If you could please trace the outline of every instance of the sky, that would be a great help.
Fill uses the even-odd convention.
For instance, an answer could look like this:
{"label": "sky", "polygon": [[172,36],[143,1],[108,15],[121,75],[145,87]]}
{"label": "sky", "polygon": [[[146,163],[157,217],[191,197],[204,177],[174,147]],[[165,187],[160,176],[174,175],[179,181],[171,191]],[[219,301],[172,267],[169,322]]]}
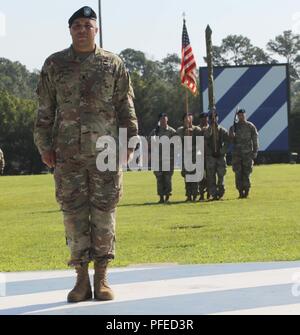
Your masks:
{"label": "sky", "polygon": [[[213,45],[220,45],[223,38],[231,34],[243,35],[249,37],[253,45],[264,48],[269,40],[287,30],[300,34],[300,0],[253,0],[249,1],[233,0],[212,0],[206,1],[192,0],[102,0],[102,21],[104,49],[117,53],[127,48],[132,48],[144,52],[149,59],[160,60],[170,54],[174,53],[181,54],[182,12],[186,12],[187,28],[198,66],[204,65],[203,58],[205,54],[205,29],[208,23],[213,31]],[[68,47],[71,43],[67,22],[69,18],[75,11],[83,6],[88,5],[98,12],[98,0],[25,0],[0,0],[0,56],[23,63],[29,70],[40,69],[44,61],[50,54]]]}

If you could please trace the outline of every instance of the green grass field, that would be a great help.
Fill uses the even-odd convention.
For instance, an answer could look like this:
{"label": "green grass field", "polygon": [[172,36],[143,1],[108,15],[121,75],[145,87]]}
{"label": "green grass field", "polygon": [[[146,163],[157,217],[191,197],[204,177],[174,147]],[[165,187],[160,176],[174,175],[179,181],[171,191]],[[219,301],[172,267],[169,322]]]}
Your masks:
{"label": "green grass field", "polygon": [[[129,172],[124,175],[124,196],[118,208],[117,227],[117,254],[112,266],[124,266],[132,264],[155,263],[177,263],[182,264],[296,260],[300,260],[300,208],[299,204],[300,194],[300,165],[273,165],[256,167],[252,179],[253,187],[249,200],[238,200],[234,184],[233,174],[229,166],[226,178],[226,194],[224,200],[219,202],[191,203],[184,203],[184,184],[179,172],[175,173],[173,180],[174,194],[170,205],[157,205],[155,176],[150,172]],[[0,177],[0,272],[32,270],[65,269],[69,254],[65,242],[62,216],[55,201],[53,179],[51,175],[36,176]]]}

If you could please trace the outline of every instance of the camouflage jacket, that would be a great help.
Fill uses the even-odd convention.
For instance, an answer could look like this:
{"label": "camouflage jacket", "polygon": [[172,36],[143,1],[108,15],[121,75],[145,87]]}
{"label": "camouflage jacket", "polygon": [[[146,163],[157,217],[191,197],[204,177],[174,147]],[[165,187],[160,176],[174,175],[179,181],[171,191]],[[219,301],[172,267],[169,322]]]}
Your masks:
{"label": "camouflage jacket", "polygon": [[194,137],[199,136],[203,136],[202,131],[201,133],[201,128],[193,125],[191,129],[190,127],[189,129],[184,126],[179,127],[176,132],[178,136],[179,136],[183,139],[186,136],[192,136]]}
{"label": "camouflage jacket", "polygon": [[168,136],[166,137],[170,138],[175,135],[176,135],[176,130],[169,126],[166,127],[168,128],[165,128],[159,127],[152,130],[149,136],[150,138],[154,136],[162,137],[163,136]]}
{"label": "camouflage jacket", "polygon": [[217,154],[219,154],[223,156],[227,153],[229,145],[230,140],[229,139],[229,135],[227,130],[219,125],[217,127],[216,135],[214,138],[213,133],[213,129],[211,125],[202,130],[204,135],[205,141],[205,155],[208,156],[213,156],[215,149]]}
{"label": "camouflage jacket", "polygon": [[[189,128],[189,129],[184,126],[178,128],[176,132],[179,137],[181,138],[182,142],[183,143],[184,143],[184,137],[188,136],[192,136],[193,137],[192,142],[192,148],[187,148],[193,153],[193,157],[195,156],[196,152],[196,137],[199,136],[203,136],[203,134],[200,128],[201,127],[195,126],[193,124],[192,128]],[[183,144],[182,148],[184,151],[184,144]]]}
{"label": "camouflage jacket", "polygon": [[46,60],[41,73],[37,91],[39,103],[35,122],[34,137],[36,145],[41,153],[52,149],[56,151],[57,157],[68,158],[80,154],[94,155],[96,151],[96,140],[103,135],[109,135],[118,138],[118,128],[126,128],[128,132],[128,137],[137,135],[138,128],[133,101],[134,95],[131,85],[129,76],[122,61],[118,56],[97,47],[85,60],[80,61],[72,47],[52,55]]}
{"label": "camouflage jacket", "polygon": [[[156,136],[160,138],[160,137],[165,136],[169,138],[171,138],[176,135],[176,130],[169,126],[167,126],[167,128],[158,127],[152,130],[148,138],[149,146],[150,148],[151,142],[151,138]],[[162,162],[163,160],[169,158],[162,155],[163,153],[163,149],[161,144],[160,143],[159,150],[159,158],[160,170],[162,167]],[[170,160],[172,166],[174,163],[174,149],[172,145],[170,148]]]}
{"label": "camouflage jacket", "polygon": [[3,172],[5,165],[4,155],[1,149],[0,150],[0,173],[4,173]]}
{"label": "camouflage jacket", "polygon": [[236,130],[235,130],[233,125],[230,129],[231,134],[235,132],[235,136],[231,137],[233,144],[233,153],[238,154],[244,154],[253,153],[251,152],[257,153],[259,148],[258,133],[258,132],[254,124],[248,121],[241,123],[240,122],[236,124]]}

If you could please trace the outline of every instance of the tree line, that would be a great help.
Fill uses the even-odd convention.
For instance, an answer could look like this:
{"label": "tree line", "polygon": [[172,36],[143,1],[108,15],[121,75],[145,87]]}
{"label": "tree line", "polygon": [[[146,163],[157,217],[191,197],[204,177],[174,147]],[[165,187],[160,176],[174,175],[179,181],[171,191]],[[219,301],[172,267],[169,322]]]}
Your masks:
{"label": "tree line", "polygon": [[[36,88],[40,71],[29,72],[24,65],[0,57],[0,146],[5,153],[6,161],[6,174],[39,173],[45,170],[33,141],[33,125],[35,113],[37,106]],[[177,54],[169,54],[160,61],[148,59],[142,51],[131,49],[125,49],[120,54],[130,73],[135,94],[135,105],[139,123],[140,135],[148,135],[157,124],[157,116],[162,111],[169,114],[172,126],[175,128],[181,125],[182,116],[185,110],[185,90],[181,85],[179,74],[181,59]],[[291,150],[300,153],[300,35],[294,34],[290,31],[284,31],[282,34],[269,41],[265,50],[252,45],[249,38],[239,35],[230,35],[223,39],[220,45],[213,47],[214,62],[215,66],[234,65],[242,65],[285,62],[289,64],[291,84],[291,104],[292,110],[290,118]],[[199,95],[189,95],[189,111],[198,116],[201,108]]]}

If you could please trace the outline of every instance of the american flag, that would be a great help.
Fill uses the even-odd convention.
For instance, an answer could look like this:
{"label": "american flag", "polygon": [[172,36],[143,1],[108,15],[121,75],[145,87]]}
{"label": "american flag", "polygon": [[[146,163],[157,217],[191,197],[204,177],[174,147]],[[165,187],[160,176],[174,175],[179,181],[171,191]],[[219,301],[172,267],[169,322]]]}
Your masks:
{"label": "american flag", "polygon": [[185,19],[183,24],[182,43],[182,57],[181,68],[180,72],[182,85],[186,86],[193,94],[195,94],[197,90],[196,75],[196,64],[189,38],[185,22]]}

